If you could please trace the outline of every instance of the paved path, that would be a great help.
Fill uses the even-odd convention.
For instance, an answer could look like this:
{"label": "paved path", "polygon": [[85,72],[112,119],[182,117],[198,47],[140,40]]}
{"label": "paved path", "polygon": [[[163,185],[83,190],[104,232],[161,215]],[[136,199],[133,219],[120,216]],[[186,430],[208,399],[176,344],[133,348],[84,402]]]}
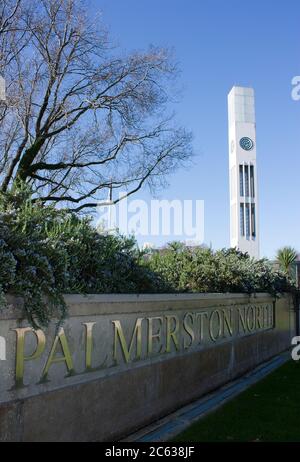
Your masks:
{"label": "paved path", "polygon": [[153,424],[152,424],[122,440],[121,442],[166,442],[173,438],[184,430],[200,418],[221,406],[226,402],[232,399],[289,360],[291,357],[289,352],[285,352],[264,363],[240,378],[205,396],[189,405],[182,408]]}

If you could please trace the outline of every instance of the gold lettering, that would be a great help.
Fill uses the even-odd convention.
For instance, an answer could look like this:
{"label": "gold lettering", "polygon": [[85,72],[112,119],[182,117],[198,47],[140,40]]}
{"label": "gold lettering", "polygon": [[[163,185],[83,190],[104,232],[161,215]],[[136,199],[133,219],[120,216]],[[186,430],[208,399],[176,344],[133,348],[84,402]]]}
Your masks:
{"label": "gold lettering", "polygon": [[[214,310],[211,315],[209,321],[209,334],[212,341],[216,342],[219,337],[221,337],[222,333],[222,320],[221,315],[219,310]],[[215,336],[214,334],[214,328],[216,324],[217,330],[217,332]],[[217,315],[218,322],[214,320],[216,316],[214,315]]]}
{"label": "gold lettering", "polygon": [[[247,310],[247,327],[250,332],[252,332],[255,328],[256,321],[255,320],[255,310],[253,306],[249,306]],[[250,314],[251,312],[251,316]]]}
{"label": "gold lettering", "polygon": [[256,329],[262,329],[263,327],[263,323],[261,317],[262,312],[262,308],[261,306],[257,306],[255,307],[256,313]]}
{"label": "gold lettering", "polygon": [[[231,309],[227,310],[223,310],[223,322],[224,330],[223,334],[225,338],[225,325],[227,328],[227,330],[230,336],[234,335],[233,334],[233,316],[232,318],[233,310]],[[229,310],[229,314],[228,316],[228,312]]]}
{"label": "gold lettering", "polygon": [[[171,316],[166,316],[167,323],[166,342],[166,352],[169,353],[171,352],[171,340],[172,340],[177,351],[178,349],[179,351],[179,344],[178,335],[177,337],[179,330],[179,321],[178,317],[174,315],[169,315]],[[173,331],[172,329],[172,320],[175,324]]]}
{"label": "gold lettering", "polygon": [[[24,372],[24,361],[34,360],[41,356],[45,348],[46,340],[45,336],[42,330],[35,330],[30,327],[13,329],[16,333],[17,337],[16,354],[16,365],[15,376],[16,386],[20,387],[24,386],[23,380]],[[25,340],[25,334],[31,332],[35,335],[37,341],[37,345],[35,351],[29,356],[24,356]]]}
{"label": "gold lettering", "polygon": [[194,325],[194,323],[195,317],[193,313],[186,313],[183,319],[183,326],[186,332],[189,336],[189,342],[186,341],[186,339],[184,339],[184,349],[187,349],[191,347],[194,342],[195,338],[194,330],[193,330],[192,326],[188,324],[188,320],[190,319],[191,320],[191,324]]}
{"label": "gold lettering", "polygon": [[97,323],[95,322],[89,322],[87,323],[82,323],[85,327],[86,333],[86,359],[85,363],[86,371],[91,371],[92,369],[92,334],[93,326]]}
{"label": "gold lettering", "polygon": [[197,322],[199,318],[199,343],[201,343],[203,341],[204,337],[204,321],[203,323],[204,318],[208,319],[208,313],[206,312],[200,312],[196,314],[196,320]]}
{"label": "gold lettering", "polygon": [[[72,358],[67,341],[65,333],[63,328],[61,328],[53,343],[50,353],[45,366],[42,374],[41,381],[46,380],[50,367],[53,363],[57,363],[64,362],[70,375],[74,373],[73,361]],[[63,355],[64,356],[56,356],[56,352],[58,344],[60,343]]]}
{"label": "gold lettering", "polygon": [[240,331],[240,327],[242,323],[242,326],[245,333],[247,329],[246,322],[246,309],[247,308],[243,307],[243,313],[241,312],[242,308],[238,308],[239,318],[239,333]]}
{"label": "gold lettering", "polygon": [[114,326],[114,351],[113,356],[115,361],[117,361],[117,350],[118,338],[120,341],[121,349],[126,363],[129,363],[134,344],[134,339],[136,336],[136,355],[135,359],[141,359],[142,349],[142,334],[141,330],[142,322],[144,318],[138,318],[136,322],[130,343],[129,348],[128,348],[121,324],[119,320],[113,321],[112,322]]}
{"label": "gold lettering", "polygon": [[[153,352],[153,340],[156,338],[157,342],[161,342],[162,329],[163,319],[162,317],[150,317],[152,318],[147,318],[148,320],[148,355],[151,355]],[[158,320],[159,324],[158,330],[154,335],[153,330],[153,322]],[[160,343],[160,346],[157,352],[157,354],[162,352],[162,346]]]}

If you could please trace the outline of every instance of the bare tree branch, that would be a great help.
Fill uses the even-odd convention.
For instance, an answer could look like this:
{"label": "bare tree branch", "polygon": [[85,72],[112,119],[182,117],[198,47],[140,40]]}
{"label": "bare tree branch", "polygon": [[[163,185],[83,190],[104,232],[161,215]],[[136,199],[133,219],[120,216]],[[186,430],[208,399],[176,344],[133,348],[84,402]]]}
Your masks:
{"label": "bare tree branch", "polygon": [[44,203],[62,203],[76,211],[88,209],[104,199],[108,187],[119,190],[123,187],[127,195],[133,194],[146,184],[152,187],[158,187],[168,174],[188,161],[192,154],[190,133],[174,125],[173,118],[169,114],[173,81],[176,76],[176,69],[168,51],[152,47],[147,51],[118,56],[117,51],[112,49],[106,30],[99,19],[90,18],[77,0],[5,0],[0,12],[0,50],[9,50],[9,57],[3,58],[7,88],[7,105],[0,115],[0,188],[5,192],[20,182],[27,182],[32,188],[34,200],[40,200]]}

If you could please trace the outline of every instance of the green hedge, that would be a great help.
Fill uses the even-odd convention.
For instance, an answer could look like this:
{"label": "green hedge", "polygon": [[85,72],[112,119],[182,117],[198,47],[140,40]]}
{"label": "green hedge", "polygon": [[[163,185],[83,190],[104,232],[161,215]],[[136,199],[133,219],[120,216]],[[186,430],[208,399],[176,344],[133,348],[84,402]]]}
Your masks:
{"label": "green hedge", "polygon": [[161,274],[165,282],[181,292],[206,292],[227,293],[225,292],[242,293],[269,292],[274,295],[288,291],[292,291],[294,287],[292,283],[283,272],[274,270],[272,264],[266,259],[256,260],[252,258],[247,254],[233,249],[225,249],[214,251],[212,249],[203,247],[188,247],[181,243],[175,242],[168,245],[162,252],[153,254],[149,260],[149,266],[152,270]]}

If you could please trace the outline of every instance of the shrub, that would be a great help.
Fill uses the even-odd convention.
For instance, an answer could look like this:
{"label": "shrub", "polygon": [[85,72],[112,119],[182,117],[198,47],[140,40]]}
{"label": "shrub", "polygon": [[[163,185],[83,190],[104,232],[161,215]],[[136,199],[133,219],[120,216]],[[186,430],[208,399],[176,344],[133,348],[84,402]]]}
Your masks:
{"label": "shrub", "polygon": [[24,301],[24,312],[34,328],[47,326],[53,316],[57,316],[60,322],[65,318],[67,311],[62,293],[141,293],[174,292],[238,292],[249,293],[265,291],[274,295],[279,292],[292,291],[293,287],[288,277],[280,271],[274,271],[268,260],[254,260],[247,255],[233,249],[216,251],[205,248],[189,248],[180,243],[172,243],[165,249],[144,258],[144,254],[140,252],[133,237],[99,234],[89,218],[81,218],[64,210],[60,210],[37,203],[33,204],[28,190],[22,189],[11,194],[0,196],[0,302],[3,307],[6,293],[12,293],[22,297]]}
{"label": "shrub", "polygon": [[160,276],[141,263],[142,255],[139,251],[133,238],[128,238],[118,235],[101,235],[91,224],[91,218],[81,218],[66,211],[39,204],[33,205],[28,195],[21,191],[9,196],[3,196],[0,200],[0,287],[3,306],[3,294],[9,292],[24,298],[24,311],[29,321],[35,328],[47,325],[55,313],[61,321],[66,317],[66,307],[62,293],[122,293],[157,292],[169,290]]}
{"label": "shrub", "polygon": [[196,292],[217,292],[221,293],[230,292],[255,293],[260,291],[275,294],[293,290],[293,285],[286,275],[280,271],[275,271],[269,261],[265,259],[257,260],[251,258],[248,254],[232,249],[226,249],[215,251],[209,248],[204,248],[200,247],[192,248],[187,247],[183,244],[177,243],[172,243],[163,251],[152,255],[148,262],[150,268],[154,271],[160,273],[167,283],[172,286],[175,290],[185,292],[189,291]]}

